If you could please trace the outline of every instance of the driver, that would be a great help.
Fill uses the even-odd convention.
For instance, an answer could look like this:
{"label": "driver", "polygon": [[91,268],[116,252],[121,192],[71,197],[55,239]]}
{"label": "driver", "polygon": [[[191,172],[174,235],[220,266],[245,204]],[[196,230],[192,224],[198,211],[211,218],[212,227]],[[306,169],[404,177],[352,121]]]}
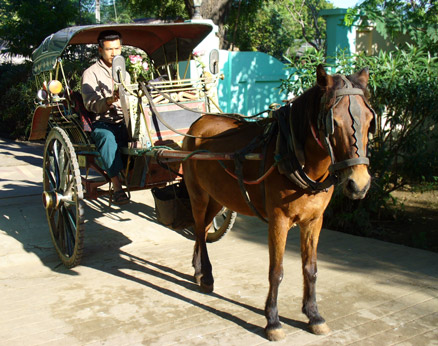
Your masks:
{"label": "driver", "polygon": [[[120,205],[125,204],[129,202],[129,198],[123,190],[120,178],[120,174],[124,165],[119,147],[127,146],[128,142],[128,135],[124,119],[118,91],[114,89],[115,84],[112,75],[112,64],[114,57],[121,54],[122,42],[122,38],[119,32],[112,30],[101,31],[98,37],[98,49],[100,57],[97,62],[83,72],[81,86],[81,92],[85,107],[89,111],[93,113],[92,124],[93,129],[91,136],[94,141],[102,159],[103,167],[111,180],[114,188],[113,203]],[[130,84],[130,77],[128,73],[126,75],[126,82]]]}

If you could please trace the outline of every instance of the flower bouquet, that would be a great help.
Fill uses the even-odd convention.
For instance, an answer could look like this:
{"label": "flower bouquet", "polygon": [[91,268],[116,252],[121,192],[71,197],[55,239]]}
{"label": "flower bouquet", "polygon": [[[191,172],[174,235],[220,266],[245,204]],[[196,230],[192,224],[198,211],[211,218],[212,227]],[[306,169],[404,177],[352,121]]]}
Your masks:
{"label": "flower bouquet", "polygon": [[150,60],[147,56],[143,57],[139,55],[129,55],[126,59],[126,67],[131,76],[131,82],[136,83],[140,81],[148,81],[154,79],[154,70],[152,64]]}

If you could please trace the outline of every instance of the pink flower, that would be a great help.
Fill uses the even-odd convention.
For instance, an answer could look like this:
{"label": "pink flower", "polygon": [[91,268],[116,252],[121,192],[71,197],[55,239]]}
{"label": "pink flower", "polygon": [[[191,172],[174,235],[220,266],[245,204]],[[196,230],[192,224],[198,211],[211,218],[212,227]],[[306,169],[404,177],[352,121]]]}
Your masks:
{"label": "pink flower", "polygon": [[142,57],[139,55],[130,55],[129,58],[131,63],[134,64],[139,63],[137,62],[142,62]]}
{"label": "pink flower", "polygon": [[145,71],[149,70],[149,66],[147,62],[145,60],[142,64],[142,66]]}
{"label": "pink flower", "polygon": [[205,51],[204,50],[200,50],[198,51],[194,51],[193,54],[194,57],[199,57],[205,55]]}

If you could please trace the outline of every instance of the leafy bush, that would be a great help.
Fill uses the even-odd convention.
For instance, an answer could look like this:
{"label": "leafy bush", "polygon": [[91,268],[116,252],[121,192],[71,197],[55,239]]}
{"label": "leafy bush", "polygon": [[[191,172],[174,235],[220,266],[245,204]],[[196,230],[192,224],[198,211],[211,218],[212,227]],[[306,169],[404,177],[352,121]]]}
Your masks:
{"label": "leafy bush", "polygon": [[0,65],[0,74],[2,77],[0,80],[0,95],[3,95],[0,99],[0,136],[13,139],[19,138],[24,139],[27,137],[31,122],[33,111],[33,107],[36,90],[34,84],[35,84],[31,74],[30,64],[26,63],[18,65],[6,64]]}
{"label": "leafy bush", "polygon": [[[364,235],[369,235],[373,228],[371,224],[373,220],[391,217],[396,200],[391,197],[391,192],[406,185],[429,182],[430,186],[436,186],[438,171],[438,157],[435,148],[438,143],[438,97],[438,58],[423,49],[408,45],[404,50],[399,49],[390,53],[381,52],[376,56],[355,55],[347,56],[341,52],[336,58],[327,59],[337,63],[326,64],[332,71],[348,75],[364,67],[370,67],[369,89],[371,94],[371,104],[379,115],[378,132],[370,141],[370,170],[373,176],[373,182],[367,197],[360,201],[347,201],[337,190],[327,212],[328,216],[326,226],[342,230],[349,229]],[[296,70],[293,76],[282,82],[283,89],[296,94],[316,83],[316,66],[324,61],[324,57],[316,50],[309,50],[300,58],[290,63],[290,67]]]}

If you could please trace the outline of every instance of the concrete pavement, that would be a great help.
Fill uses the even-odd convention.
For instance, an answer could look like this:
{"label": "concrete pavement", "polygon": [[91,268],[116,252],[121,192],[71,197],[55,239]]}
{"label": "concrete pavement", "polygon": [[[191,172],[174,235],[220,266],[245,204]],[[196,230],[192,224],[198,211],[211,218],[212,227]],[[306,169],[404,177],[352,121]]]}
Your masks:
{"label": "concrete pavement", "polygon": [[[266,242],[266,226],[256,218],[238,216],[234,229],[219,242],[208,245],[215,278],[215,292],[209,295],[201,294],[192,280],[191,258],[193,242],[189,233],[175,232],[156,223],[150,191],[133,192],[133,202],[126,206],[109,208],[103,199],[86,203],[85,253],[81,265],[70,270],[61,265],[52,246],[41,198],[41,184],[42,144],[8,142],[0,140],[0,345],[258,345],[270,343],[262,335],[265,322],[263,307],[267,293],[268,252]],[[438,345],[438,254],[326,230],[322,231],[318,256],[319,271],[317,289],[319,309],[333,331],[327,336],[313,336],[306,329],[306,317],[301,313],[302,283],[298,231],[290,230],[285,259],[285,277],[281,286],[278,307],[287,337],[279,345]]]}

